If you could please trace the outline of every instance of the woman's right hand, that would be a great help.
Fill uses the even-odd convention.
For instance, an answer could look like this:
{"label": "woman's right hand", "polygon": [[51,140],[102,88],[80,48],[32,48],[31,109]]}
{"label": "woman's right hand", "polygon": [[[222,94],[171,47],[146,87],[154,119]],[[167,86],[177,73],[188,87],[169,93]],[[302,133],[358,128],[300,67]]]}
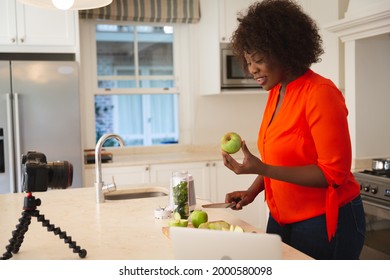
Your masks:
{"label": "woman's right hand", "polygon": [[244,191],[236,191],[229,193],[226,194],[225,201],[226,203],[235,202],[236,202],[236,205],[231,209],[235,210],[240,210],[245,206],[253,202],[257,195],[258,194],[254,194],[248,190]]}
{"label": "woman's right hand", "polygon": [[224,151],[221,151],[223,160],[224,161],[224,165],[235,173],[238,174],[255,174],[260,175],[264,169],[265,165],[261,160],[250,152],[247,146],[245,141],[242,141],[242,151],[244,155],[244,159],[243,159],[242,163],[237,162],[232,156]]}

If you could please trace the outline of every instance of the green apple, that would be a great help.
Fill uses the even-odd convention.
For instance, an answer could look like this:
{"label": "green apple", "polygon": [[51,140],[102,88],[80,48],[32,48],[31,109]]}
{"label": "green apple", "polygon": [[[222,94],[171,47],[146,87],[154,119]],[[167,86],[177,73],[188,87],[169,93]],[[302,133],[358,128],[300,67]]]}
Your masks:
{"label": "green apple", "polygon": [[172,219],[174,220],[169,220],[168,223],[169,227],[175,227],[180,226],[180,220],[178,220]]}
{"label": "green apple", "polygon": [[199,225],[198,228],[201,229],[218,230],[222,231],[239,232],[244,232],[243,228],[237,225],[232,225],[225,221],[215,221],[213,222],[206,222]]}
{"label": "green apple", "polygon": [[182,227],[187,227],[188,225],[188,220],[186,219],[180,219],[179,222],[179,226]]}
{"label": "green apple", "polygon": [[243,228],[237,225],[234,227],[234,232],[244,232]]}
{"label": "green apple", "polygon": [[209,229],[214,230],[224,230],[228,231],[230,228],[230,224],[224,221],[216,221],[218,222],[213,222],[209,223]]}
{"label": "green apple", "polygon": [[191,222],[194,227],[197,228],[198,228],[200,224],[205,223],[208,221],[208,216],[207,212],[200,210],[195,210],[191,213],[190,218]]}
{"label": "green apple", "polygon": [[188,220],[186,219],[179,219],[181,220],[171,219],[173,220],[169,220],[168,223],[169,227],[187,227],[188,225]]}
{"label": "green apple", "polygon": [[234,132],[228,132],[222,137],[220,141],[221,145],[221,149],[226,152],[230,154],[233,154],[239,151],[241,147],[242,143],[242,139],[241,139],[240,135]]}
{"label": "green apple", "polygon": [[168,223],[169,227],[187,227],[188,225],[188,219],[182,219],[180,214],[177,212],[175,212],[173,216],[173,219],[169,220]]}
{"label": "green apple", "polygon": [[237,225],[230,225],[230,227],[229,231],[234,232],[244,232],[243,228]]}
{"label": "green apple", "polygon": [[180,213],[176,212],[175,211],[173,216],[174,220],[181,220],[181,216]]}
{"label": "green apple", "polygon": [[206,223],[202,223],[197,227],[200,229],[209,229],[209,222],[204,222]]}

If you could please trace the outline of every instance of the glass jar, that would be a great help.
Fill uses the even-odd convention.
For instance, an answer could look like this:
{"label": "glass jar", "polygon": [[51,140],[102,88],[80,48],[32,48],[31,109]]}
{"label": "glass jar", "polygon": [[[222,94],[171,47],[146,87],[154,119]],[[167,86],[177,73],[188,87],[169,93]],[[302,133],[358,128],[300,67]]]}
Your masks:
{"label": "glass jar", "polygon": [[182,220],[183,219],[188,219],[190,211],[189,210],[189,177],[187,171],[174,171],[171,178],[170,195],[170,200],[171,208],[173,209],[173,213],[179,213]]}

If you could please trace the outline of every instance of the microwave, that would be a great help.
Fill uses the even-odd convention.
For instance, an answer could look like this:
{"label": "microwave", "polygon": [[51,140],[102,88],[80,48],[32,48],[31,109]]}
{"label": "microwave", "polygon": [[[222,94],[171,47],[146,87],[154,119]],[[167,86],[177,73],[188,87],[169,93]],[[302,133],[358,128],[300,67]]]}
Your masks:
{"label": "microwave", "polygon": [[251,77],[250,77],[245,73],[239,60],[236,56],[234,56],[232,51],[230,47],[229,48],[230,43],[220,43],[221,77],[221,88],[224,89],[254,88],[258,88],[260,87],[257,82]]}

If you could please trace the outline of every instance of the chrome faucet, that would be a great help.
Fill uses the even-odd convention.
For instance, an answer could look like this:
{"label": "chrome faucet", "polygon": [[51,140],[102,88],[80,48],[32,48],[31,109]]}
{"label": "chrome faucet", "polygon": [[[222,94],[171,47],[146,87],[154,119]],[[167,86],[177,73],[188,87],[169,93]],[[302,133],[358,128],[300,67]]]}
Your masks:
{"label": "chrome faucet", "polygon": [[119,135],[110,133],[108,134],[104,134],[98,141],[96,145],[95,152],[95,167],[96,179],[94,184],[95,186],[97,203],[101,203],[105,201],[103,193],[104,190],[115,190],[116,188],[115,182],[108,184],[104,184],[102,178],[101,156],[101,153],[102,147],[105,141],[111,138],[115,139],[119,142],[120,146],[124,147],[125,145],[123,140]]}

